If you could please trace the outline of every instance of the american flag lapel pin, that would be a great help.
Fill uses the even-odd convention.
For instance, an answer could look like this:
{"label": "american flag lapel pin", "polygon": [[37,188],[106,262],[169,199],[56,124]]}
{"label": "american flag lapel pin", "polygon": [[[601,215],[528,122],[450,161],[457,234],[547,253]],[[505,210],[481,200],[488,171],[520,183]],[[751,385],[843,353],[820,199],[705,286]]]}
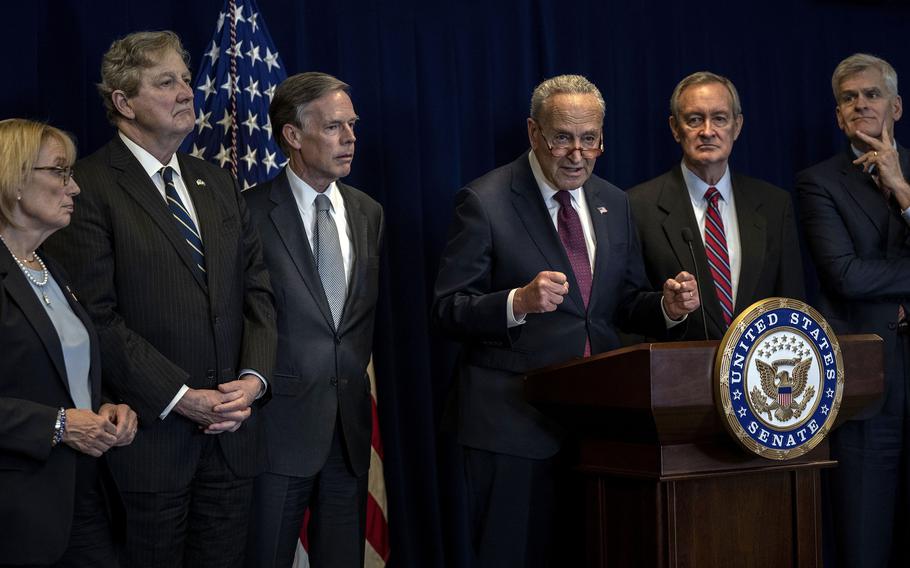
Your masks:
{"label": "american flag lapel pin", "polygon": [[600,206],[596,208],[601,215],[607,214],[608,210],[606,207]]}

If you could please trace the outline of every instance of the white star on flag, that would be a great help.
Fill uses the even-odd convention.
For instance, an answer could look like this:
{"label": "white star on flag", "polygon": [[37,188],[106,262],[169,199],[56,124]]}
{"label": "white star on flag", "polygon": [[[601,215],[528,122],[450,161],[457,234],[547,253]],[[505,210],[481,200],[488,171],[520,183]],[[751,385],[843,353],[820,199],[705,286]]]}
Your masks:
{"label": "white star on flag", "polygon": [[[194,91],[194,99],[197,115],[196,126],[184,142],[182,150],[231,170],[243,189],[265,182],[288,163],[274,139],[268,109],[277,85],[288,77],[254,0],[226,0],[223,9],[217,16],[216,29],[210,46],[201,59]],[[365,568],[379,568],[385,566],[390,554],[383,463],[384,458],[379,429],[373,368],[371,363],[368,369],[371,384],[373,433],[366,517]],[[309,565],[306,552],[301,545],[294,567]]]}
{"label": "white star on flag", "polygon": [[202,57],[194,90],[197,117],[194,130],[184,142],[183,150],[230,169],[243,187],[250,187],[267,180],[285,165],[286,160],[272,136],[271,127],[267,120],[269,103],[274,93],[274,88],[288,76],[253,0],[227,0],[218,17],[217,28]]}
{"label": "white star on flag", "polygon": [[206,77],[204,84],[196,87],[197,90],[202,91],[205,95],[204,100],[216,92],[217,92],[217,88],[215,84],[214,78],[210,77]]}

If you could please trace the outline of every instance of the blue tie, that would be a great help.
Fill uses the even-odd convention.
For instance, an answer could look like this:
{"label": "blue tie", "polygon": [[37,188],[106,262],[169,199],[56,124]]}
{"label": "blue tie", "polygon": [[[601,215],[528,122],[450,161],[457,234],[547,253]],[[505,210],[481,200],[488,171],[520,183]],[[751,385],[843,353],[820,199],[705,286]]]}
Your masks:
{"label": "blue tie", "polygon": [[203,242],[196,225],[184,205],[178,194],[173,180],[174,170],[169,165],[161,169],[162,178],[165,184],[165,192],[168,208],[177,222],[180,231],[190,248],[190,254],[205,280],[206,273]]}

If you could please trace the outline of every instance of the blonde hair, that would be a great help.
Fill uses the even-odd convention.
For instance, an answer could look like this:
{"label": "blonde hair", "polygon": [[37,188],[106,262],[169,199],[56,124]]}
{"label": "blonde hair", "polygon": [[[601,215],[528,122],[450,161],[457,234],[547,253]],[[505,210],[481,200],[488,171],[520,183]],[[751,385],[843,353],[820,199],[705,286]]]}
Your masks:
{"label": "blonde hair", "polygon": [[51,138],[60,142],[64,149],[67,165],[72,165],[76,157],[76,147],[71,137],[63,131],[45,123],[22,119],[14,118],[0,121],[0,227],[11,226],[13,210],[23,188],[29,184],[34,174],[33,168],[43,145]]}

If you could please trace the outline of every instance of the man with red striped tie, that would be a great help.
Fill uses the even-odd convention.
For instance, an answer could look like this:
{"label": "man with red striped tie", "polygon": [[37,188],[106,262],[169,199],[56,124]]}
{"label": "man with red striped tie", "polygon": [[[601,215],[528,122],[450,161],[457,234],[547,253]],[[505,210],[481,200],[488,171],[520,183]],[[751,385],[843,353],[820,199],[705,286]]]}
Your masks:
{"label": "man with red striped tie", "polygon": [[737,90],[729,79],[710,72],[697,72],[681,80],[671,95],[669,124],[674,138],[682,147],[682,162],[667,172],[630,190],[629,198],[641,241],[646,270],[652,284],[660,284],[668,273],[684,270],[701,277],[703,313],[694,312],[684,335],[687,340],[720,339],[736,316],[756,301],[773,296],[803,299],[804,293],[803,273],[791,200],[787,192],[763,181],[732,172],[727,161],[743,126],[743,115]]}

